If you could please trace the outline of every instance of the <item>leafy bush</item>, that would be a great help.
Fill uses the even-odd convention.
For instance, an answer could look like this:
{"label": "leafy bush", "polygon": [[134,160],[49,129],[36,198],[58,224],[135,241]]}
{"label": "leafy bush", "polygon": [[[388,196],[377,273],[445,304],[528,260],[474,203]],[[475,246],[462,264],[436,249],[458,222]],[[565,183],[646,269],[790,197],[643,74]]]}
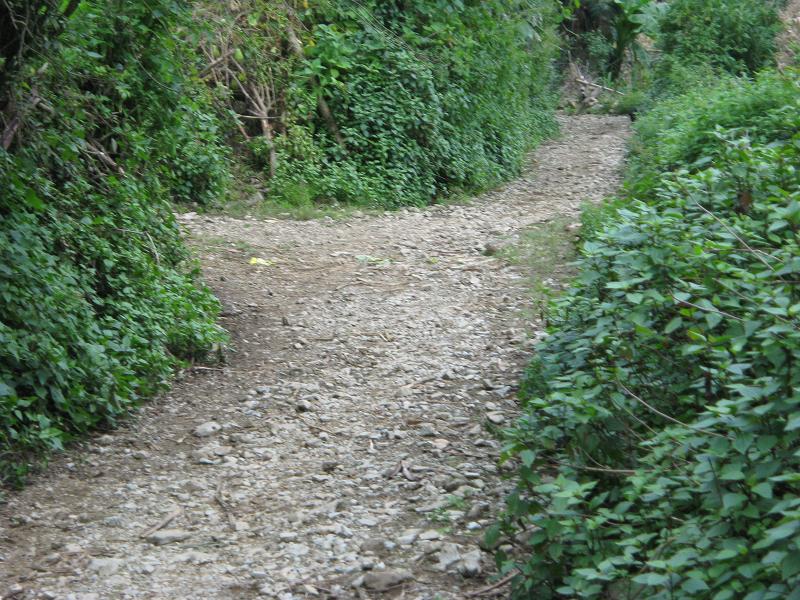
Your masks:
{"label": "leafy bush", "polygon": [[[579,278],[569,292],[555,304],[551,336],[541,345],[523,386],[524,416],[510,432],[505,455],[519,460],[517,490],[509,497],[503,521],[488,535],[492,544],[503,534],[512,543],[501,546],[497,559],[505,572],[519,567],[515,598],[567,597],[757,599],[800,598],[800,388],[798,316],[800,312],[800,176],[800,78],[795,74],[783,79],[775,74],[715,90],[708,105],[697,105],[695,96],[672,102],[667,112],[699,129],[678,135],[660,174],[650,176],[631,201],[622,207],[583,244]],[[755,124],[749,103],[761,93],[773,98]]]}
{"label": "leafy bush", "polygon": [[[299,189],[319,202],[345,202],[378,206],[423,205],[452,191],[485,189],[517,173],[527,150],[554,130],[551,64],[557,50],[555,3],[550,0],[450,0],[398,2],[349,2],[279,3],[263,0],[250,0],[247,4],[254,14],[271,15],[241,25],[233,37],[243,58],[227,70],[243,67],[247,78],[225,81],[226,72],[220,73],[215,85],[229,88],[233,103],[245,104],[250,112],[242,126],[254,139],[249,145],[264,172],[269,174],[269,195],[292,203]],[[272,102],[260,108],[254,104],[254,81],[261,81]],[[274,68],[267,73],[258,70],[263,55],[258,48],[271,46]],[[258,114],[268,131],[256,132]]]}
{"label": "leafy bush", "polygon": [[[5,4],[20,9],[13,22],[28,27],[14,57],[1,66],[0,106],[10,118],[0,124],[0,131],[10,132],[7,149],[0,152],[0,479],[17,482],[29,468],[30,452],[59,448],[76,433],[115,422],[141,399],[161,388],[179,359],[201,357],[223,334],[213,322],[219,305],[207,290],[197,285],[171,211],[170,199],[207,203],[223,188],[226,176],[225,152],[218,143],[204,88],[193,82],[190,51],[172,33],[187,24],[185,6],[168,0],[137,2],[83,0],[72,15],[59,15],[61,2],[46,1]],[[37,14],[39,25],[24,19]]]}
{"label": "leafy bush", "polygon": [[638,38],[642,35],[653,35],[666,6],[652,0],[585,0],[578,2],[562,0],[565,5],[565,20],[562,29],[570,43],[570,52],[575,51],[578,56],[585,59],[590,70],[599,75],[615,80],[619,79],[628,58],[633,66],[637,67],[646,53]]}
{"label": "leafy bush", "polygon": [[714,88],[698,88],[686,94],[662,100],[636,123],[637,134],[632,144],[632,155],[627,179],[632,188],[650,188],[661,173],[681,168],[695,170],[712,163],[728,145],[719,131],[736,129],[741,136],[746,136],[755,142],[790,138],[794,131],[786,126],[797,92],[795,80],[766,71],[753,82],[747,79],[727,77]]}
{"label": "leafy bush", "polygon": [[780,0],[671,0],[660,26],[659,46],[668,56],[670,61],[687,64],[709,64],[734,74],[753,73],[769,64],[775,54],[775,37],[780,28],[778,9]]}
{"label": "leafy bush", "polygon": [[[624,80],[630,88],[624,99],[613,97],[601,101],[599,107],[621,114],[639,115],[646,112],[663,99],[713,87],[721,79],[733,76],[754,76],[759,69],[772,63],[776,48],[776,34],[781,28],[778,9],[786,0],[676,0],[668,2],[653,0],[586,0],[572,15],[565,30],[578,57],[585,60],[590,70],[601,76]],[[618,81],[613,87],[624,90],[626,86]],[[624,62],[631,68],[622,69]]]}

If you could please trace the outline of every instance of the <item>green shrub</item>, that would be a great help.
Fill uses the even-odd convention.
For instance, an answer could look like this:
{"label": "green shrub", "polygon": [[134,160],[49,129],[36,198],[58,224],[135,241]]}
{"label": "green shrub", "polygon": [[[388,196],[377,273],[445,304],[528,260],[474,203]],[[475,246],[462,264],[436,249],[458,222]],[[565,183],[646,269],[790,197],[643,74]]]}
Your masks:
{"label": "green shrub", "polygon": [[562,0],[565,20],[562,29],[570,43],[570,61],[573,52],[586,60],[588,66],[593,73],[609,78],[613,81],[619,79],[626,65],[630,65],[634,75],[640,70],[642,59],[647,55],[640,41],[640,35],[652,36],[665,9],[665,5],[651,0],[584,0],[580,1]]}
{"label": "green shrub", "polygon": [[[694,95],[671,103],[668,114],[694,114],[693,130],[687,129],[656,173],[583,244],[579,277],[569,292],[555,304],[551,335],[540,347],[522,388],[525,415],[509,433],[505,455],[519,460],[517,490],[509,496],[503,521],[488,534],[491,544],[504,534],[521,546],[521,555],[510,545],[501,546],[497,559],[504,572],[519,567],[514,596],[518,598],[566,597],[756,599],[800,598],[800,369],[800,285],[800,109],[797,74],[782,80],[777,74],[712,90],[709,104],[697,106]],[[756,124],[749,103],[761,93],[784,101],[771,103]],[[704,136],[709,144],[684,142]],[[721,109],[723,96],[731,114]]]}
{"label": "green shrub", "polygon": [[17,114],[22,123],[7,151],[0,149],[0,476],[0,480],[18,482],[30,467],[32,452],[61,448],[73,435],[114,423],[141,400],[161,389],[180,359],[197,359],[224,336],[214,321],[219,305],[205,288],[198,286],[180,238],[169,200],[209,203],[226,183],[226,162],[202,87],[193,81],[192,54],[173,33],[188,24],[185,5],[167,0],[140,2],[84,0],[70,18],[56,16],[61,3],[48,1],[18,4],[17,23],[24,23],[25,15],[36,14],[50,24],[38,29],[29,23],[19,59],[4,64],[0,102],[8,115]]}
{"label": "green shrub", "polygon": [[661,20],[658,46],[668,56],[667,63],[674,62],[689,64],[708,64],[734,74],[754,73],[771,62],[775,52],[775,37],[780,28],[778,9],[780,2],[776,0],[670,0],[665,16]]}
{"label": "green shrub", "polygon": [[[288,46],[285,22],[292,24],[303,46],[303,56],[274,54],[274,76],[263,81],[280,99],[269,108],[270,122],[274,124],[273,141],[264,139],[250,144],[262,169],[267,173],[278,164],[268,184],[270,197],[288,202],[301,184],[319,202],[342,202],[376,206],[423,205],[454,190],[483,190],[518,173],[526,152],[555,129],[552,61],[557,51],[555,3],[551,0],[431,1],[391,2],[315,2],[302,9],[263,0],[249,0],[248,7],[256,14],[271,14],[273,18],[256,18],[237,34],[248,82],[258,79],[258,49],[271,43],[275,49]],[[320,97],[329,108],[341,143],[320,108]],[[251,107],[236,83],[232,83],[230,97]],[[256,125],[248,118],[251,134]]]}
{"label": "green shrub", "polygon": [[[317,65],[322,92],[328,98],[346,142],[347,156],[322,136],[326,157],[322,183],[325,193],[347,202],[354,200],[381,205],[424,204],[453,188],[480,191],[517,173],[526,150],[554,129],[550,115],[551,62],[556,46],[553,32],[554,12],[550,3],[537,0],[500,0],[489,2],[458,3],[464,10],[443,10],[423,1],[405,3],[402,10],[393,3],[371,3],[359,9],[345,7],[315,13],[314,46],[308,52],[309,65]],[[332,164],[349,164],[343,178]]]}
{"label": "green shrub", "polygon": [[787,125],[798,92],[796,81],[772,72],[766,72],[752,80],[728,77],[714,87],[698,88],[686,94],[663,100],[636,122],[636,135],[631,147],[631,163],[628,170],[628,182],[634,189],[651,187],[654,179],[664,172],[682,168],[694,170],[711,164],[727,146],[725,139],[731,135],[746,136],[755,142],[789,139],[796,131]]}

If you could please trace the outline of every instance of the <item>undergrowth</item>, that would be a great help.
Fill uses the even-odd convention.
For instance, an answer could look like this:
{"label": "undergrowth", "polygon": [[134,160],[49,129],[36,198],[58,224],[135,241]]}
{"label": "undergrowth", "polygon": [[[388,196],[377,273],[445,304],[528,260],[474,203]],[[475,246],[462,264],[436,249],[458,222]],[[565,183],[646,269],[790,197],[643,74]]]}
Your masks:
{"label": "undergrowth", "polygon": [[7,2],[1,11],[5,57],[0,63],[0,102],[5,116],[0,125],[6,146],[0,153],[0,481],[20,483],[42,452],[60,448],[77,434],[114,424],[142,399],[161,390],[180,361],[199,359],[224,336],[215,321],[219,303],[197,282],[197,270],[187,259],[170,201],[211,202],[226,185],[227,153],[218,139],[218,125],[203,87],[192,80],[192,49],[171,34],[177,28],[191,26],[185,4],[156,0],[147,3],[95,0],[69,4],[64,15],[61,1]]}
{"label": "undergrowth", "polygon": [[[502,518],[486,535],[503,573],[514,573],[514,598],[689,598],[758,600],[800,598],[800,332],[800,175],[800,73],[757,71],[771,60],[776,4],[719,0],[678,0],[669,4],[657,43],[667,52],[653,72],[646,111],[637,124],[624,196],[599,211],[585,212],[577,280],[550,308],[550,335],[539,346],[521,387],[524,416],[505,433],[504,460],[515,461],[517,483]],[[718,27],[748,32],[736,42]],[[703,84],[695,91],[685,86],[689,79]]]}
{"label": "undergrowth", "polygon": [[220,3],[206,4],[203,13],[217,24],[200,46],[209,65],[207,78],[223,111],[238,113],[240,129],[249,139],[241,145],[243,161],[262,174],[265,204],[288,207],[290,212],[312,212],[312,207],[357,206],[371,208],[393,208],[404,205],[422,206],[458,191],[483,191],[518,173],[526,152],[555,129],[552,63],[559,45],[555,33],[557,14],[553,0],[430,1],[277,3],[267,0],[247,0],[247,18]]}
{"label": "undergrowth", "polygon": [[[775,63],[776,35],[782,28],[779,12],[786,0],[673,0],[666,2],[651,0],[583,0],[568,22],[565,31],[570,50],[597,78],[616,91],[603,90],[591,110],[636,116],[647,112],[665,99],[694,91],[700,92],[721,79],[753,75]],[[625,36],[620,31],[636,34]]]}
{"label": "undergrowth", "polygon": [[509,498],[503,522],[490,533],[490,543],[505,533],[526,551],[523,559],[510,544],[497,553],[502,570],[521,569],[515,597],[715,598],[795,598],[800,592],[800,462],[797,450],[800,439],[800,371],[795,367],[800,355],[798,274],[800,270],[800,125],[799,78],[792,76],[765,75],[756,83],[741,82],[733,99],[728,85],[706,94],[707,104],[698,108],[691,96],[670,105],[677,120],[701,113],[709,119],[721,103],[732,108],[740,97],[743,121],[749,113],[747,98],[764,92],[764,86],[795,88],[793,95],[771,94],[774,102],[761,105],[760,117],[776,126],[752,136],[730,119],[714,128],[697,150],[714,161],[702,161],[678,141],[674,158],[610,216],[582,246],[578,280],[552,307],[552,333],[540,347],[524,381],[522,399],[526,414],[509,434],[505,455],[519,460],[517,489]]}

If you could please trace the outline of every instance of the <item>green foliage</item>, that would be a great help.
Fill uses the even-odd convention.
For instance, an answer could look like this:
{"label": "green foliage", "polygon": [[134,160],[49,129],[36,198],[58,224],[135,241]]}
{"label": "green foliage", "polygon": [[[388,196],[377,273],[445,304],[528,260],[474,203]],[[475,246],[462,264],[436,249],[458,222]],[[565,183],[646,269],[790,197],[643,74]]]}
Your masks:
{"label": "green foliage", "polygon": [[636,136],[632,144],[632,153],[628,174],[628,183],[634,190],[650,188],[662,172],[685,168],[693,171],[713,163],[727,147],[726,137],[719,132],[733,130],[757,143],[762,143],[766,140],[781,140],[790,138],[795,132],[787,126],[787,112],[793,111],[793,101],[798,93],[794,80],[767,71],[754,81],[728,77],[713,88],[695,89],[687,94],[663,100],[636,123]]}
{"label": "green foliage", "polygon": [[[483,190],[519,172],[524,154],[543,137],[553,132],[552,62],[558,45],[554,30],[557,13],[553,0],[428,0],[369,2],[314,2],[305,8],[285,6],[280,22],[288,22],[300,38],[304,56],[284,55],[276,57],[280,76],[274,76],[273,86],[281,100],[269,110],[275,139],[251,141],[252,154],[265,172],[277,166],[268,184],[270,197],[284,199],[310,194],[319,203],[349,203],[380,207],[423,205],[457,190]],[[252,38],[242,38],[244,59],[251,55]],[[320,109],[321,100],[331,111],[331,120]],[[274,31],[278,46],[291,44],[280,41],[282,31]],[[253,8],[265,2],[252,0]]]}
{"label": "green foliage", "polygon": [[614,80],[618,78],[624,64],[626,53],[629,49],[633,52],[634,60],[639,49],[637,38],[641,33],[654,31],[665,5],[656,3],[651,0],[613,0],[613,4],[616,9],[616,15],[612,23],[614,47],[610,57],[609,68],[609,73]]}
{"label": "green foliage", "polygon": [[659,5],[662,10],[651,19],[648,34],[654,40],[659,52],[650,62],[652,68],[644,69],[631,83],[639,102],[633,114],[640,114],[659,104],[663,107],[663,100],[714,87],[721,80],[727,80],[733,77],[754,76],[759,69],[773,62],[776,34],[781,28],[778,9],[783,0],[677,0]]}
{"label": "green foliage", "polygon": [[712,87],[722,79],[738,76],[754,76],[759,69],[772,63],[776,47],[776,34],[781,28],[778,9],[785,0],[675,0],[668,2],[649,0],[586,0],[572,17],[565,30],[572,39],[573,51],[585,61],[591,72],[615,82],[613,87],[627,92],[622,98],[612,94],[601,98],[598,107],[614,113],[635,116],[646,112],[664,99]]}
{"label": "green foliage", "polygon": [[775,52],[775,37],[780,28],[778,9],[780,2],[776,0],[670,0],[665,16],[661,21],[658,46],[669,57],[664,66],[668,67],[672,61],[685,64],[709,64],[714,67],[735,74],[753,73],[770,63]]}
{"label": "green foliage", "polygon": [[565,32],[578,36],[572,41],[579,54],[585,56],[592,71],[613,81],[619,79],[628,58],[636,65],[645,54],[638,40],[640,34],[653,35],[657,30],[660,19],[665,11],[666,5],[649,0],[583,0],[576,11],[569,13]]}
{"label": "green foliage", "polygon": [[[676,120],[651,121],[643,127],[647,134],[673,139],[667,154],[638,185],[635,197],[606,217],[590,218],[595,233],[582,245],[579,277],[569,292],[555,303],[551,336],[543,343],[522,387],[525,416],[508,433],[507,457],[518,461],[518,488],[509,496],[503,522],[489,534],[493,543],[504,534],[522,542],[527,555],[514,554],[512,546],[502,546],[497,558],[503,570],[519,567],[515,598],[797,598],[800,587],[800,371],[797,366],[800,355],[800,235],[800,76],[790,76],[764,75],[756,82],[726,83],[706,95],[707,105],[690,95],[662,109]],[[682,115],[692,115],[684,131],[670,138]],[[769,97],[757,116],[751,102],[759,96]]]}
{"label": "green foliage", "polygon": [[148,4],[107,0],[84,0],[71,15],[59,16],[59,2],[41,2],[35,11],[28,2],[14,18],[24,24],[26,14],[46,17],[45,23],[31,24],[26,38],[3,73],[0,101],[10,119],[0,125],[6,132],[16,116],[22,125],[10,139],[9,151],[0,150],[0,348],[0,479],[17,483],[29,468],[31,452],[62,448],[73,435],[114,423],[142,399],[161,388],[180,359],[197,359],[224,336],[213,322],[219,305],[206,289],[196,285],[196,272],[189,268],[169,200],[209,203],[223,190],[226,177],[226,154],[219,142],[216,121],[210,116],[205,88],[196,83],[192,74],[193,52],[173,32],[189,24],[185,4],[166,0],[151,0]]}

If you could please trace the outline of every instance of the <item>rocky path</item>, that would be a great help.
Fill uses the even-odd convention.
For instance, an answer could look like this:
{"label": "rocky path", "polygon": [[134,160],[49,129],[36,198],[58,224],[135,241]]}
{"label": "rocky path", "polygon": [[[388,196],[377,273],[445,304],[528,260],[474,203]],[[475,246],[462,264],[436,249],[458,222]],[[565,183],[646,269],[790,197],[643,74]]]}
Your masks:
{"label": "rocky path", "polygon": [[471,204],[356,217],[344,222],[255,221],[185,216],[182,220],[202,260],[205,278],[222,299],[235,350],[226,367],[188,372],[166,397],[147,406],[137,419],[113,434],[97,437],[57,460],[45,474],[0,509],[0,594],[16,599],[147,599],[353,598],[462,599],[484,586],[494,567],[477,543],[508,488],[496,461],[500,447],[490,431],[515,417],[515,388],[540,326],[529,318],[529,281],[521,270],[485,253],[486,245],[505,246],[528,226],[563,216],[575,219],[582,200],[597,200],[616,189],[628,126],[622,117],[579,116],[563,119],[562,137],[541,147],[525,176]]}

